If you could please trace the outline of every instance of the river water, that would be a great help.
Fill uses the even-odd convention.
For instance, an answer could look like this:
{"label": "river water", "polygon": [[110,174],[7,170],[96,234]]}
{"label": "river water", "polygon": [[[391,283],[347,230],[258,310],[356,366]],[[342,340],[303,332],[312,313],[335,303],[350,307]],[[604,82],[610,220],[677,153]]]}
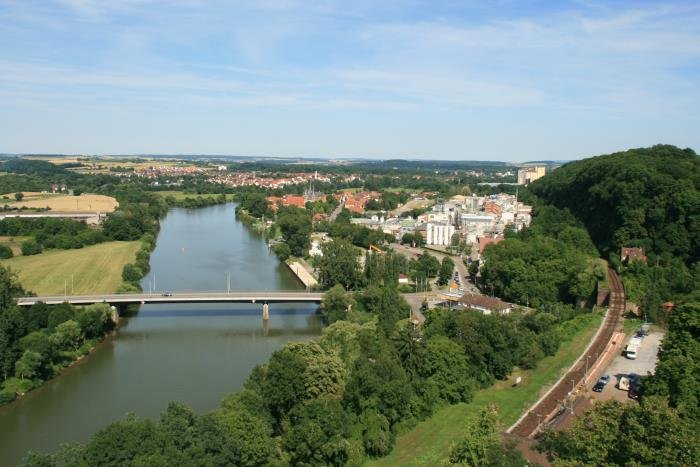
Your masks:
{"label": "river water", "polygon": [[[216,408],[224,396],[241,388],[252,368],[268,359],[271,353],[291,340],[305,340],[320,334],[322,328],[313,304],[270,304],[270,321],[263,326],[260,304],[175,304],[171,305],[144,305],[135,317],[124,319],[115,337],[107,340],[86,359],[16,402],[0,409],[0,465],[16,465],[29,449],[42,452],[55,450],[61,443],[86,441],[95,431],[131,412],[140,416],[156,418],[171,400],[182,401],[201,413]],[[151,257],[151,271],[141,282],[145,292],[155,283],[155,291],[201,291],[226,290],[230,281],[230,290],[299,290],[304,289],[288,268],[271,254],[262,238],[234,219],[234,205],[228,204],[192,210],[173,209],[162,222],[156,248]]]}

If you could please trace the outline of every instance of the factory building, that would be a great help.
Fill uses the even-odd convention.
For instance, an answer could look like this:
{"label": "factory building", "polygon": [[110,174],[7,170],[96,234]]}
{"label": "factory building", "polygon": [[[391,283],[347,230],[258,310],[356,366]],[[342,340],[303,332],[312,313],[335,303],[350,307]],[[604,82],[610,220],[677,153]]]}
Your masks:
{"label": "factory building", "polygon": [[455,228],[452,224],[435,223],[429,222],[426,227],[426,243],[429,245],[436,245],[449,246],[452,237],[455,232]]}

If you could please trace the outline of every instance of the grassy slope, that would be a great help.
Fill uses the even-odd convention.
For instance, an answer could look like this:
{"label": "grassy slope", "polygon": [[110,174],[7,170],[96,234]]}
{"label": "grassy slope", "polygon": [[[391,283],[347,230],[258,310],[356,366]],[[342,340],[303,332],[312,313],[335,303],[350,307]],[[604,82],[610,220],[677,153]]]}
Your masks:
{"label": "grassy slope", "polygon": [[27,290],[40,294],[64,294],[64,281],[67,281],[68,293],[71,293],[71,274],[73,278],[73,290],[75,294],[114,292],[122,282],[121,273],[124,265],[134,261],[136,253],[140,246],[140,241],[131,242],[108,242],[79,249],[69,250],[49,250],[38,255],[28,256],[22,256],[0,261],[3,266],[8,267],[17,272],[22,286]]}
{"label": "grassy slope", "polygon": [[[480,409],[491,404],[496,404],[499,409],[499,420],[504,430],[518,419],[525,409],[535,402],[544,391],[559,378],[585,349],[600,323],[602,319],[602,315],[586,315],[581,325],[569,331],[570,340],[563,343],[556,355],[543,359],[535,370],[523,371],[516,370],[507,381],[498,381],[495,385],[477,392],[470,403],[444,407],[436,412],[431,418],[421,422],[414,428],[398,438],[394,449],[390,455],[380,459],[369,461],[368,465],[382,466],[407,465],[439,465],[448,458],[450,447],[460,439],[467,419],[478,413]],[[522,376],[522,384],[516,388],[512,387],[517,376]]]}

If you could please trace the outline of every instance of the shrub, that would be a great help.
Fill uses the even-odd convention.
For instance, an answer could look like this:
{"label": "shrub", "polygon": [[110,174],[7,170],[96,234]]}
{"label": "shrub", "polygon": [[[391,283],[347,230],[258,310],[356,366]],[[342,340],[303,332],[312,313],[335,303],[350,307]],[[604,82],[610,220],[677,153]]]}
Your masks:
{"label": "shrub", "polygon": [[26,256],[38,254],[42,252],[42,247],[39,243],[32,239],[29,239],[22,243],[21,247],[22,255]]}
{"label": "shrub", "polygon": [[4,245],[0,245],[0,259],[5,259],[13,257],[13,253],[11,249],[8,246]]}

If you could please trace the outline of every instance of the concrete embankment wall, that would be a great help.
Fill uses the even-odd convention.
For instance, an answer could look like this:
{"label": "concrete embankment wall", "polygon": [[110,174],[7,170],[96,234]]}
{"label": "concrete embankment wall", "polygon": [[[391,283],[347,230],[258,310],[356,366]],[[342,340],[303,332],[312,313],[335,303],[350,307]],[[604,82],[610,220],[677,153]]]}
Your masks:
{"label": "concrete embankment wall", "polygon": [[288,261],[287,263],[289,267],[292,271],[303,284],[307,287],[312,287],[318,284],[318,282],[314,276],[298,261]]}

